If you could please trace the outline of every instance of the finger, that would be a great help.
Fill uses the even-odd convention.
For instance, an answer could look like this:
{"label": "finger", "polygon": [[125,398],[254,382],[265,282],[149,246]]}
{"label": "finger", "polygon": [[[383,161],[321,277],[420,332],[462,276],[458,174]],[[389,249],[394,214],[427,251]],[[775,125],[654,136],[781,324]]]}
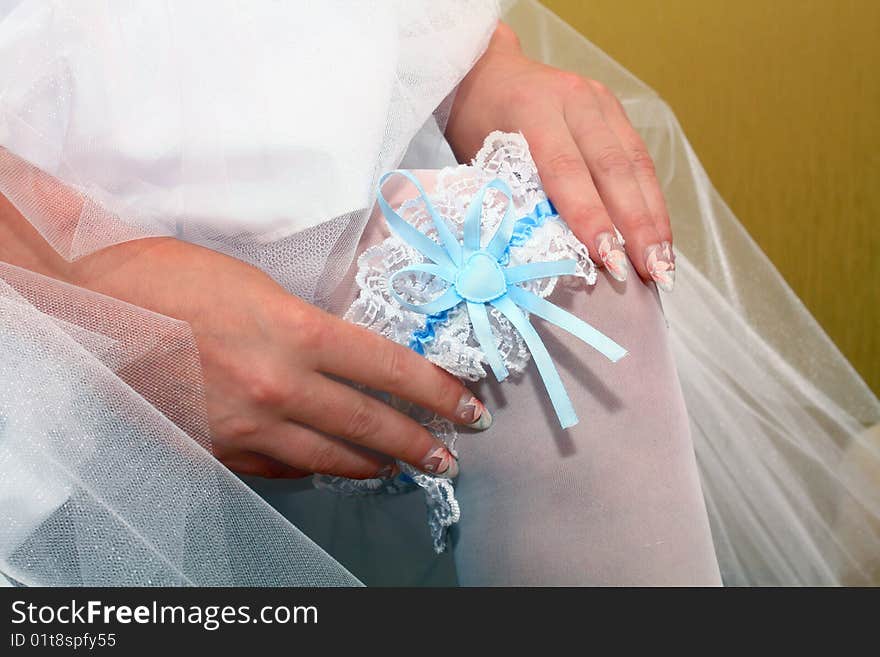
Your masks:
{"label": "finger", "polygon": [[306,470],[298,469],[259,453],[247,451],[237,453],[233,456],[222,459],[223,464],[231,470],[239,474],[257,476],[268,478],[285,478],[289,479],[306,477],[313,473]]}
{"label": "finger", "polygon": [[395,476],[397,470],[391,459],[294,422],[281,422],[274,428],[261,434],[249,447],[267,462],[279,463],[293,471],[334,475],[357,479]]}
{"label": "finger", "polygon": [[633,265],[644,280],[657,280],[658,258],[661,254],[661,240],[629,160],[621,144],[604,119],[596,96],[589,85],[568,98],[565,108],[566,120],[594,178],[598,191],[615,224],[626,240]]}
{"label": "finger", "polygon": [[654,220],[657,231],[662,241],[672,241],[672,231],[668,212],[660,184],[657,178],[653,161],[641,137],[629,121],[619,100],[610,93],[606,98],[600,97],[603,113],[609,126],[618,138],[631,163],[634,175],[639,185],[646,203]]}
{"label": "finger", "polygon": [[[479,430],[487,429],[491,425],[492,416],[483,403],[455,377],[410,349],[360,327],[337,319],[329,325],[323,335],[325,348],[319,349],[316,366],[319,370],[387,392],[432,411],[454,422]],[[353,345],[355,348],[341,348],[340,345]]]}
{"label": "finger", "polygon": [[641,137],[627,117],[626,112],[619,99],[603,85],[595,82],[593,84],[605,120],[620,142],[632,165],[633,171],[652,216],[661,241],[673,242],[670,219],[662,189],[657,177],[654,163]]}
{"label": "finger", "polygon": [[288,411],[292,419],[329,435],[336,436],[379,453],[408,463],[425,472],[446,478],[454,478],[458,472],[457,460],[441,441],[437,440],[425,427],[386,404],[344,384],[316,374],[303,383],[292,401],[292,408]]}
{"label": "finger", "polygon": [[625,281],[628,267],[626,257],[618,240],[610,217],[596,188],[586,163],[567,125],[558,119],[548,121],[544,118],[533,117],[523,130],[539,172],[545,191],[567,224],[582,243],[587,246],[594,261],[605,266],[617,280]]}

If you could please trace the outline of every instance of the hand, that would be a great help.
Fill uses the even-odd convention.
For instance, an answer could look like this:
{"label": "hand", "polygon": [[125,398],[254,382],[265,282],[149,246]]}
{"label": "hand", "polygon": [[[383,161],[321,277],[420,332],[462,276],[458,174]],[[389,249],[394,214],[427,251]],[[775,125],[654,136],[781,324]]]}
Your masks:
{"label": "hand", "polygon": [[315,472],[359,478],[393,475],[397,458],[425,471],[451,478],[458,472],[458,464],[446,447],[417,422],[384,403],[337,380],[355,381],[410,401],[458,423],[485,430],[491,422],[490,414],[459,380],[407,348],[333,316],[286,292],[266,274],[229,256],[169,238],[144,239],[113,246],[70,264],[62,259],[16,210],[0,195],[0,259],[189,322],[197,339],[205,383],[207,410],[215,456],[234,471],[265,476],[295,477]]}
{"label": "hand", "polygon": [[113,247],[115,262],[87,266],[79,281],[90,287],[189,322],[197,338],[206,385],[207,407],[216,456],[234,471],[269,476],[295,476],[315,472],[358,478],[389,476],[396,472],[393,459],[402,460],[421,470],[450,478],[458,473],[457,461],[441,442],[414,420],[373,397],[336,379],[351,381],[406,399],[460,424],[486,429],[492,417],[459,380],[409,349],[327,313],[286,292],[264,273],[235,259],[172,239],[153,239]]}
{"label": "hand", "polygon": [[457,157],[463,162],[474,156],[486,134],[494,130],[519,131],[525,136],[548,196],[579,239],[588,247],[592,258],[618,280],[625,280],[627,271],[626,256],[614,230],[615,225],[625,239],[628,256],[643,280],[654,280],[661,289],[671,291],[674,281],[674,258],[671,247],[672,238],[669,217],[651,159],[641,138],[631,125],[619,100],[601,83],[531,61],[522,52],[514,32],[501,22],[483,56],[460,84],[448,123],[447,136]]}

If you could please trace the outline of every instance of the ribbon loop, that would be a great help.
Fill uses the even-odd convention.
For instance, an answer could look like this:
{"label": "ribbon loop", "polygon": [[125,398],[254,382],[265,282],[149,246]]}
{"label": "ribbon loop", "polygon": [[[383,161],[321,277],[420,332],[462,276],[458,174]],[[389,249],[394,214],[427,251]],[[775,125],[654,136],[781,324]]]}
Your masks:
{"label": "ribbon loop", "polygon": [[495,179],[483,187],[486,188],[494,188],[499,190],[506,196],[508,201],[505,214],[495,233],[489,243],[486,250],[497,259],[500,260],[507,250],[516,224],[514,204],[510,188],[501,179]]}
{"label": "ribbon loop", "polygon": [[[492,331],[486,306],[489,302],[502,313],[522,337],[532,355],[562,427],[567,428],[577,423],[578,418],[558,372],[546,347],[523,311],[535,314],[565,330],[615,362],[627,354],[625,349],[584,321],[544,299],[518,287],[517,283],[548,277],[575,274],[577,262],[573,260],[539,262],[504,268],[511,246],[520,246],[531,237],[532,230],[548,216],[555,216],[555,210],[549,201],[540,202],[530,214],[516,222],[512,192],[504,181],[496,178],[482,186],[467,208],[463,228],[463,244],[459,243],[444,219],[440,217],[418,180],[408,171],[393,171],[381,177],[377,200],[391,228],[406,243],[432,262],[412,265],[393,273],[388,280],[389,293],[403,308],[430,316],[428,320],[444,321],[445,315],[439,315],[465,302],[474,335],[499,382],[509,375]],[[391,175],[402,175],[416,187],[442,241],[442,245],[424,235],[392,209],[382,193],[382,185]],[[432,301],[422,304],[408,303],[394,288],[394,280],[407,273],[423,273],[433,275],[449,284],[448,289]],[[485,195],[491,188],[500,191],[507,199],[505,214],[486,248],[481,247],[481,217]]]}
{"label": "ribbon loop", "polygon": [[579,420],[559,374],[542,340],[531,324],[508,295],[493,302],[495,306],[504,314],[521,335],[526,343],[544,383],[562,428],[568,428],[577,424]]}
{"label": "ribbon loop", "polygon": [[[461,247],[444,220],[440,217],[417,178],[407,171],[403,170],[396,170],[384,174],[379,180],[377,199],[383,213],[391,228],[406,242],[437,264],[455,267],[461,266]],[[415,228],[405,220],[390,206],[382,191],[382,187],[387,180],[396,175],[403,176],[415,186],[422,200],[443,243],[442,247]]]}
{"label": "ribbon loop", "polygon": [[461,302],[461,298],[455,288],[451,286],[436,298],[423,304],[413,304],[407,301],[394,287],[394,282],[399,276],[410,273],[419,272],[433,273],[430,265],[414,265],[395,272],[389,277],[388,286],[389,294],[403,307],[417,313],[429,315],[440,313],[457,305]]}

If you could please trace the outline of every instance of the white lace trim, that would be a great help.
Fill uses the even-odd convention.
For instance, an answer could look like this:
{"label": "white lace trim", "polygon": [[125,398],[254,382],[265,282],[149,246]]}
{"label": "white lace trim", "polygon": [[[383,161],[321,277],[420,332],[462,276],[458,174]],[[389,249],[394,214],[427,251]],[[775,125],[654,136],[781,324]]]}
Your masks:
{"label": "white lace trim", "polygon": [[[511,189],[517,217],[524,217],[547,199],[526,142],[522,134],[494,132],[487,137],[471,165],[446,168],[439,172],[435,189],[428,197],[454,234],[461,238],[466,209],[477,192],[484,184],[496,178],[503,180]],[[393,235],[364,252],[359,258],[356,281],[361,292],[344,317],[401,344],[409,345],[415,332],[425,328],[427,316],[402,308],[388,292],[388,280],[392,274],[411,265],[425,262],[424,256]],[[510,265],[573,259],[578,263],[576,276],[547,278],[524,283],[523,287],[542,297],[550,296],[558,283],[577,286],[595,284],[597,273],[586,248],[574,235],[561,218],[552,216],[535,228],[524,244],[510,247]],[[474,381],[487,376],[486,358],[473,334],[466,309],[462,304],[449,312],[445,321],[435,324],[434,339],[423,343],[425,356],[435,364],[466,380]],[[460,513],[451,482],[420,472],[401,462],[401,470],[426,492],[430,525],[436,552],[445,550],[445,530],[458,520]],[[504,361],[511,374],[522,373],[531,357],[520,335],[500,312],[489,307],[490,323]],[[427,303],[444,291],[446,284],[430,275],[413,274],[398,277],[395,290],[413,304]],[[331,477],[316,477],[316,485],[345,493],[399,492],[403,486],[399,480],[372,480],[356,481]],[[485,245],[504,216],[507,199],[491,189],[485,196],[480,235]],[[406,201],[397,209],[402,217],[434,240],[439,240],[423,201],[417,198]],[[454,451],[457,435],[453,424],[432,414],[420,420]]]}
{"label": "white lace trim", "polygon": [[[460,239],[466,209],[477,191],[487,182],[500,177],[512,190],[518,218],[527,215],[540,203],[547,200],[524,138],[519,134],[495,132],[488,136],[472,165],[446,168],[439,172],[436,187],[429,199]],[[413,264],[425,262],[424,256],[394,235],[367,250],[359,257],[356,281],[361,293],[344,317],[402,344],[409,344],[414,332],[425,327],[426,315],[403,309],[388,292],[388,279],[393,273]],[[472,331],[466,310],[463,305],[451,311],[447,322],[437,325],[434,339],[425,345],[425,356],[437,365],[466,380],[477,380],[486,376],[485,357]],[[510,248],[510,265],[571,259],[578,263],[577,278],[565,277],[576,284],[595,284],[597,274],[587,250],[559,217],[551,217],[534,230],[525,245]],[[489,308],[490,321],[504,360],[511,373],[522,373],[529,360],[529,354],[519,334],[497,310]],[[425,303],[444,291],[446,284],[433,276],[414,274],[398,278],[397,291],[413,303]],[[483,243],[487,243],[505,213],[505,198],[492,190],[487,196],[481,223]],[[403,202],[398,211],[402,217],[424,233],[438,241],[429,216],[420,198]],[[553,277],[525,283],[525,288],[542,297],[550,296],[560,278]]]}

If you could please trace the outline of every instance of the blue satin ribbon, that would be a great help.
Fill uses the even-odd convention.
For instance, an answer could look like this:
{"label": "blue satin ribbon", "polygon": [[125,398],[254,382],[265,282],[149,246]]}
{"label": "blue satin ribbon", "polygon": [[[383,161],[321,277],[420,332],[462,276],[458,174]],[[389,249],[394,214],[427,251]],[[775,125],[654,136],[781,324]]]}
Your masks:
{"label": "blue satin ribbon", "polygon": [[[409,266],[394,273],[388,280],[389,293],[403,308],[429,316],[425,329],[415,332],[410,346],[424,355],[424,345],[433,340],[436,324],[446,320],[449,311],[462,303],[466,305],[475,336],[496,378],[501,381],[509,375],[491,329],[486,305],[490,304],[499,310],[521,335],[531,353],[562,427],[567,428],[577,424],[579,420],[557,370],[543,342],[523,311],[536,315],[564,329],[615,362],[627,354],[625,349],[584,321],[518,285],[526,281],[576,273],[576,261],[571,259],[551,262],[534,262],[508,268],[510,247],[523,245],[531,236],[532,231],[557,213],[549,201],[540,202],[530,215],[516,221],[511,189],[501,180],[496,179],[484,185],[477,193],[466,210],[461,244],[434,207],[417,178],[407,171],[397,170],[386,174],[379,180],[378,203],[391,229],[406,243],[420,252],[429,262]],[[422,233],[400,216],[389,204],[382,193],[383,184],[393,175],[403,176],[415,186],[428,211],[441,244]],[[431,275],[447,283],[447,289],[432,301],[422,304],[411,304],[394,289],[394,281],[400,276],[413,273]],[[481,247],[481,217],[485,193],[494,188],[508,199],[504,217],[486,247]]]}

